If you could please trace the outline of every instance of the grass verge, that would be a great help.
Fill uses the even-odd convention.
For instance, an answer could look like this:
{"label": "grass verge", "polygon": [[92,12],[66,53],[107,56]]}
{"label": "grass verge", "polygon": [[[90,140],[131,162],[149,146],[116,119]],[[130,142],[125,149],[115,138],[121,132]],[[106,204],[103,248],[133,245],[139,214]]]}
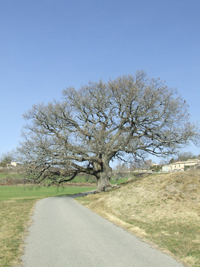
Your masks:
{"label": "grass verge", "polygon": [[37,200],[46,197],[62,195],[69,195],[87,191],[95,189],[94,188],[78,187],[66,187],[58,189],[55,187],[40,187],[8,186],[0,186],[0,267],[6,267],[17,266],[21,264],[20,256],[22,252],[22,246],[23,238],[28,225],[30,219],[30,215]]}
{"label": "grass verge", "polygon": [[154,175],[131,181],[119,189],[96,195],[89,195],[85,197],[76,199],[81,203],[97,213],[139,237],[154,245],[164,251],[174,256],[181,261],[187,266],[195,267],[200,266],[200,169],[194,171],[190,171],[170,174]]}

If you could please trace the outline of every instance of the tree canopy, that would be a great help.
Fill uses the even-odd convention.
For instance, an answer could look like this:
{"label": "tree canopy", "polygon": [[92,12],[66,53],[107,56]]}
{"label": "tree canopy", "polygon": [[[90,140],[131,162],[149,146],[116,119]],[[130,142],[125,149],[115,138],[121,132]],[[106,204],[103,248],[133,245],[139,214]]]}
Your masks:
{"label": "tree canopy", "polygon": [[27,177],[39,183],[49,179],[52,183],[59,184],[71,180],[79,173],[83,172],[96,176],[99,191],[103,190],[109,182],[112,170],[109,164],[114,159],[133,162],[142,158],[147,154],[159,156],[171,155],[178,149],[189,141],[195,142],[198,137],[197,129],[194,124],[189,121],[188,107],[185,101],[178,95],[176,90],[167,86],[159,79],[149,79],[144,72],[140,71],[134,76],[123,76],[105,83],[101,80],[97,82],[91,82],[77,90],[71,87],[63,90],[63,102],[54,101],[46,105],[42,104],[34,105],[31,110],[24,114],[24,118],[29,121],[24,132],[24,140],[17,150],[25,167]]}
{"label": "tree canopy", "polygon": [[0,158],[0,167],[6,167],[10,164],[13,159],[13,156],[11,152],[10,153],[8,152],[3,154],[2,154]]}

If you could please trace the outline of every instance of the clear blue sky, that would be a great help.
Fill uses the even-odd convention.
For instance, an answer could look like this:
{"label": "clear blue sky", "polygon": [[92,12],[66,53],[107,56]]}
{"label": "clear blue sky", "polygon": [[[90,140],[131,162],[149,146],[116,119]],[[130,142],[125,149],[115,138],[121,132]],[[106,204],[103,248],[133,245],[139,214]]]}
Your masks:
{"label": "clear blue sky", "polygon": [[[22,128],[25,123],[21,115],[35,104],[42,102],[46,103],[54,99],[60,99],[62,90],[67,87],[72,86],[78,89],[81,85],[87,84],[89,80],[97,81],[101,78],[105,81],[116,78],[121,75],[128,74],[135,74],[137,70],[145,70],[149,77],[164,79],[169,87],[177,87],[179,92],[190,106],[191,121],[198,121],[200,113],[200,0],[194,0],[104,0],[37,0],[33,1],[25,0],[0,0],[0,7],[0,118],[1,122],[0,139],[0,155],[14,149],[19,143]],[[193,146],[184,149],[200,155],[200,149]]]}

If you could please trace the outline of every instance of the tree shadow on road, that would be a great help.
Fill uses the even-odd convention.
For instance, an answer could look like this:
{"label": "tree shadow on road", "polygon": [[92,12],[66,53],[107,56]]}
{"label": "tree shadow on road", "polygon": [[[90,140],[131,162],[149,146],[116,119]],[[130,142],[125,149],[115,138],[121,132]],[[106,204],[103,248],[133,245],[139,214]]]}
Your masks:
{"label": "tree shadow on road", "polygon": [[79,193],[72,195],[67,196],[73,198],[85,196],[90,194],[94,194],[95,192],[95,190],[86,192],[80,193]]}

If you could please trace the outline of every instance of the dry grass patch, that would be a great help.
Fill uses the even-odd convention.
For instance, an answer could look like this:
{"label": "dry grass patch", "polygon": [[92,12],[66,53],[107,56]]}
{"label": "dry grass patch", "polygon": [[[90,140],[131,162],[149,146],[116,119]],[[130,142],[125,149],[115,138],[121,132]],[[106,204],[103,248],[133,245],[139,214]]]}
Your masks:
{"label": "dry grass patch", "polygon": [[169,174],[165,174],[149,176],[129,183],[117,190],[96,195],[90,195],[80,200],[85,205],[96,212],[138,236],[155,244],[163,250],[174,255],[180,260],[184,262],[189,266],[200,266],[200,177],[200,170],[191,171]]}
{"label": "dry grass patch", "polygon": [[4,267],[16,265],[20,263],[20,259],[18,258],[19,254],[19,248],[22,241],[23,236],[30,216],[30,212],[36,200],[26,201],[21,200],[16,201],[10,200],[12,201],[1,201],[0,212],[1,215],[0,220],[0,241],[1,239],[0,246],[0,266]]}

